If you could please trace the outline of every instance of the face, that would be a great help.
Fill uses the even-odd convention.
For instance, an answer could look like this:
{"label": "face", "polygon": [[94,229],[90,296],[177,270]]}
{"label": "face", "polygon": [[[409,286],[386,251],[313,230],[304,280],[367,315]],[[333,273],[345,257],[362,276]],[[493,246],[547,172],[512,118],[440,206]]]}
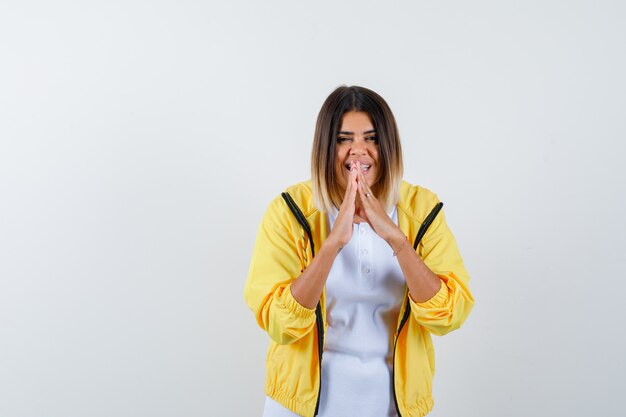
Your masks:
{"label": "face", "polygon": [[368,113],[352,111],[344,113],[336,142],[335,171],[341,187],[345,190],[349,177],[349,172],[351,161],[360,161],[365,179],[372,190],[375,191],[375,186],[379,178],[380,168],[379,163],[379,150],[378,137]]}

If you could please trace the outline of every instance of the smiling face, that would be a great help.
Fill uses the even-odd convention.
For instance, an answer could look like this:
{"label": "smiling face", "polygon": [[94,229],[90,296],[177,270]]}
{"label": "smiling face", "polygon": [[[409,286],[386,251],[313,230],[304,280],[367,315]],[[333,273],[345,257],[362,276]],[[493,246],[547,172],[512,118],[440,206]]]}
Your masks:
{"label": "smiling face", "polygon": [[[341,206],[349,179],[349,164],[356,159],[366,165],[364,176],[373,193],[389,212],[398,201],[400,196],[399,190],[402,183],[403,168],[402,153],[399,134],[394,116],[385,100],[375,92],[364,87],[356,86],[340,86],[327,97],[318,114],[313,141],[311,156],[311,179],[313,196],[315,205],[320,211],[331,212]],[[361,200],[357,197],[356,204]]]}
{"label": "smiling face", "polygon": [[335,171],[340,187],[345,190],[349,177],[351,162],[360,161],[365,179],[374,193],[376,193],[376,187],[375,186],[379,179],[380,172],[379,159],[379,146],[377,134],[368,113],[360,111],[351,111],[344,114],[336,140]]}

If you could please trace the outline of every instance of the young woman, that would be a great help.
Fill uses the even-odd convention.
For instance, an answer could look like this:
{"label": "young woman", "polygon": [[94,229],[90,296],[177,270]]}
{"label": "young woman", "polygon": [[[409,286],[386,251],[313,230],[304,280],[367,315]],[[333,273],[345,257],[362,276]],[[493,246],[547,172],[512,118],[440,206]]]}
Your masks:
{"label": "young woman", "polygon": [[461,326],[475,303],[468,287],[469,278],[453,236],[447,225],[437,196],[426,188],[403,181],[402,153],[395,120],[386,102],[377,93],[362,87],[338,87],[325,101],[318,116],[312,154],[312,179],[290,187],[269,205],[259,229],[245,288],[245,299],[260,325],[271,337],[267,358],[265,417],[322,416],[389,416],[422,417],[433,408],[432,389],[434,355],[431,334],[443,335]]}

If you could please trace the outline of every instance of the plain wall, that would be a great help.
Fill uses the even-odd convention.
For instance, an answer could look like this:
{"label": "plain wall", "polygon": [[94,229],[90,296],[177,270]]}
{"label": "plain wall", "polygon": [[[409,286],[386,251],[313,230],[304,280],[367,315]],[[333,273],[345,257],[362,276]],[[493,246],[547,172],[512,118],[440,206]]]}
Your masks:
{"label": "plain wall", "polygon": [[481,417],[626,415],[623,397],[626,343],[624,328],[625,172],[626,106],[626,7],[622,1],[537,1],[302,2],[286,1],[100,1],[3,1],[0,6],[0,411],[2,417],[261,416],[267,340],[243,301],[243,288],[257,228],[268,203],[290,184],[309,178],[309,159],[315,119],[323,100],[338,85],[364,85],[382,94],[397,117],[404,149],[405,179],[437,192],[470,273],[476,306],[463,328],[436,340],[435,417],[454,416]]}

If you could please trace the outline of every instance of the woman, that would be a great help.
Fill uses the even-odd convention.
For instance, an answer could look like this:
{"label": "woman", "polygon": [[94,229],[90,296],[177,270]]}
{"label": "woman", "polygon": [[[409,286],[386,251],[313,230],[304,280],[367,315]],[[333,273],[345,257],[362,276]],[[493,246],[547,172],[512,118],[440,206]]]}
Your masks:
{"label": "woman", "polygon": [[338,87],[325,101],[318,116],[312,154],[312,179],[293,186],[270,204],[259,229],[245,289],[245,299],[260,325],[271,337],[267,358],[265,417],[304,416],[424,416],[434,407],[431,392],[434,369],[434,356],[431,334],[443,335],[461,326],[474,304],[468,285],[468,276],[454,238],[447,225],[437,196],[425,188],[402,181],[402,154],[395,120],[386,102],[377,93],[362,87]]}

